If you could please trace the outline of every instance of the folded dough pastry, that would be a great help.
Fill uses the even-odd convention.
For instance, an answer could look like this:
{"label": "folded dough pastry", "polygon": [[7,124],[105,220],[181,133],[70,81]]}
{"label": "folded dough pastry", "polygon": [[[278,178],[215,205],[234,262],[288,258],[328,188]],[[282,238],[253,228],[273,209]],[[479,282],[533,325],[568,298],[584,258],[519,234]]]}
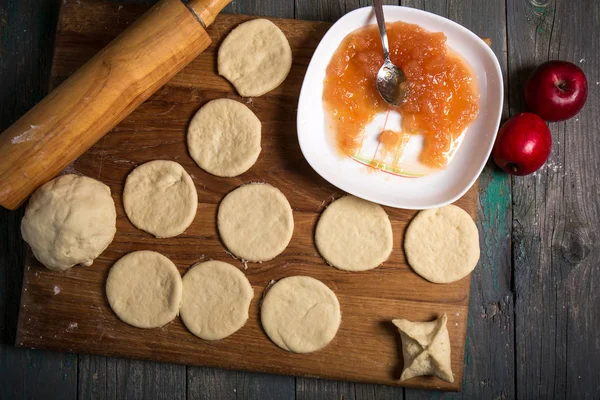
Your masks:
{"label": "folded dough pastry", "polygon": [[402,341],[404,364],[404,368],[399,380],[405,380],[413,377],[427,375],[434,375],[448,382],[453,382],[454,379],[451,368],[451,351],[449,338],[449,334],[447,328],[447,317],[446,314],[434,321],[428,322],[416,322],[403,319],[396,319],[392,321],[394,325],[398,327]]}

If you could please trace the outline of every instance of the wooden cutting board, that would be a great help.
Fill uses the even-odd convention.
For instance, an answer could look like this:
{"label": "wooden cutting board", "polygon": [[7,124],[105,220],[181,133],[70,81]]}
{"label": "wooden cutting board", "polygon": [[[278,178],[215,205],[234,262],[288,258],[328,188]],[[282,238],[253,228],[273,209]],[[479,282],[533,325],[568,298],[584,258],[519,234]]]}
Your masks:
{"label": "wooden cutting board", "polygon": [[[259,98],[240,98],[229,83],[216,73],[216,53],[219,43],[234,26],[253,17],[240,15],[221,15],[209,29],[214,44],[65,171],[94,177],[110,186],[117,210],[117,233],[112,243],[91,267],[76,267],[62,273],[46,270],[30,253],[26,262],[16,345],[64,351],[119,356],[167,362],[435,389],[459,390],[462,380],[470,276],[454,284],[436,285],[423,280],[407,266],[402,247],[404,230],[416,212],[385,207],[394,231],[394,248],[390,259],[375,270],[356,273],[343,272],[328,266],[318,255],[313,238],[315,223],[326,205],[344,194],[315,173],[303,158],[296,137],[296,108],[302,80],[313,51],[330,24],[296,20],[272,19],[284,32],[291,44],[294,61],[290,75],[279,88]],[[155,250],[168,256],[183,274],[190,265],[202,260],[216,259],[232,263],[244,271],[255,289],[248,322],[244,328],[222,341],[208,342],[192,336],[178,319],[160,329],[138,329],[121,322],[110,309],[105,296],[104,285],[110,267],[118,258],[130,252],[144,249]],[[270,341],[261,328],[258,316],[261,296],[269,281],[297,274],[315,277],[334,290],[340,301],[343,317],[337,336],[325,349],[312,354],[297,355],[283,351]],[[223,248],[216,231],[216,209],[224,195],[244,182],[267,182],[280,189],[287,197],[294,211],[295,231],[288,248],[273,261],[246,266],[229,256]],[[262,154],[253,168],[239,178],[218,178],[205,173],[191,160],[186,148],[186,128],[193,114],[207,101],[224,97],[242,101],[256,113],[263,125]],[[126,175],[136,166],[154,159],[176,160],[191,174],[198,192],[199,206],[194,222],[183,235],[169,239],[157,239],[135,228],[125,216],[121,196]],[[145,7],[78,0],[67,0],[62,7],[57,34],[53,68],[53,85],[58,84],[145,11]],[[447,312],[455,383],[448,383],[432,377],[421,377],[402,382],[398,380],[402,367],[401,340],[391,320],[398,317],[426,321]],[[475,216],[477,190],[474,186],[457,204]]]}

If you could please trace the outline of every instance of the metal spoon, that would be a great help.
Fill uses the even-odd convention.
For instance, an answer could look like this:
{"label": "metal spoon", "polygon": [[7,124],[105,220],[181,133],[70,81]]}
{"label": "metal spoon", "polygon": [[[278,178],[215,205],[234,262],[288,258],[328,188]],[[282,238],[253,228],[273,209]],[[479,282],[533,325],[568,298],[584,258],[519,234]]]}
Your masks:
{"label": "metal spoon", "polygon": [[406,96],[406,77],[402,70],[391,62],[389,54],[389,47],[381,0],[373,0],[373,6],[377,20],[382,43],[384,58],[384,63],[378,72],[376,80],[376,86],[382,98],[389,104],[393,106],[399,106],[404,100]]}

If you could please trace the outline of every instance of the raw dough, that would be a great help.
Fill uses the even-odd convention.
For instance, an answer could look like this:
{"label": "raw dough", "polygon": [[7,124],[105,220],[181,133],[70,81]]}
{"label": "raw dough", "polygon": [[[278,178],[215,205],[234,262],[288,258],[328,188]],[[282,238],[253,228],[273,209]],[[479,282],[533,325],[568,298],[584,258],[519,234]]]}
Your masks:
{"label": "raw dough", "polygon": [[159,253],[151,251],[137,251],[125,255],[114,264],[110,270],[106,285],[106,293],[110,306],[121,320],[133,326],[140,328],[154,328],[163,326],[173,320],[178,315],[182,297],[182,279],[175,265],[166,257]]}
{"label": "raw dough", "polygon": [[286,78],[291,68],[292,60],[291,48],[287,39],[281,30],[271,21],[264,19],[255,19],[241,24],[231,31],[223,41],[218,52],[218,73],[232,83],[241,96],[260,96],[278,87]]}
{"label": "raw dough", "polygon": [[445,313],[443,316],[434,321],[428,322],[415,322],[404,319],[396,319],[391,322],[398,327],[401,336],[403,352],[404,368],[399,380],[405,380],[416,376],[429,375],[434,375],[448,382],[455,382],[451,368],[451,349],[448,330],[447,329],[447,317]]}
{"label": "raw dough", "polygon": [[478,230],[472,218],[462,208],[452,205],[448,205],[440,208],[421,211],[411,222],[405,234],[404,247],[408,262],[415,272],[431,282],[438,283],[449,283],[465,278],[475,267],[480,257]]}
{"label": "raw dough", "polygon": [[206,104],[196,113],[191,122],[188,130],[187,141],[190,155],[201,168],[214,175],[224,177],[233,177],[244,173],[256,162],[261,150],[261,123],[251,110],[242,103],[228,99],[217,99]]}
{"label": "raw dough", "polygon": [[327,286],[318,280],[307,276],[293,276],[282,279],[273,285],[267,292],[263,300],[261,308],[261,320],[263,328],[269,337],[275,344],[283,349],[296,353],[307,353],[319,350],[329,344],[336,334],[341,321],[340,305],[336,296]]}
{"label": "raw dough", "polygon": [[161,160],[154,160],[141,165],[134,169],[127,177],[123,195],[123,201],[126,214],[132,223],[138,228],[150,233],[159,238],[173,237],[183,233],[192,222],[195,216],[197,208],[197,194],[193,181],[181,165],[173,161]]}
{"label": "raw dough", "polygon": [[284,251],[292,237],[294,226],[293,216],[291,206],[281,191],[268,184],[254,183],[241,186],[228,194],[221,202],[218,211],[218,227],[219,233],[226,247],[236,256],[247,261],[257,262],[271,260]]}
{"label": "raw dough", "polygon": [[116,211],[109,187],[100,182],[88,177],[70,174],[60,176],[38,188],[30,199],[21,223],[21,230],[24,240],[29,243],[36,258],[49,269],[62,271],[78,264],[89,266],[108,246],[112,241],[116,231]]}
{"label": "raw dough", "polygon": [[387,214],[380,205],[349,195],[335,201],[322,213],[316,228],[315,239],[318,250],[325,260],[338,269],[350,271],[362,271],[375,268],[388,259],[391,253],[393,244],[393,235],[391,225]]}
{"label": "raw dough", "polygon": [[235,267],[227,263],[219,261],[209,261],[194,265],[183,277],[183,300],[180,311],[180,315],[187,328],[195,335],[206,340],[217,340],[222,339],[232,334],[244,326],[248,318],[248,310],[254,294],[251,284],[242,272]]}

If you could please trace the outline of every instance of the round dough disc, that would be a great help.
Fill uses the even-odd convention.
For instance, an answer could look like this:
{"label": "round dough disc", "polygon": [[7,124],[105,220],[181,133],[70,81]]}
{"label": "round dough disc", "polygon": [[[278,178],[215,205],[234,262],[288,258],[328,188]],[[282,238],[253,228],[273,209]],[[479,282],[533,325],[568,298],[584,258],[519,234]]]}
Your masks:
{"label": "round dough disc", "polygon": [[450,283],[461,279],[468,275],[476,266],[480,255],[478,230],[472,218],[461,208],[454,205],[448,205],[440,208],[425,210],[418,213],[411,222],[405,234],[404,247],[408,262],[414,271],[424,278],[435,283]]}
{"label": "round dough disc", "polygon": [[137,251],[125,255],[114,264],[110,270],[106,285],[106,293],[110,306],[120,319],[128,324],[140,328],[154,328],[163,326],[173,320],[178,315],[182,297],[182,279],[175,265],[166,257],[159,253],[151,251]]}
{"label": "round dough disc", "polygon": [[218,51],[218,73],[232,83],[240,95],[245,97],[260,96],[278,87],[286,78],[291,68],[292,60],[292,53],[288,40],[280,29],[271,21],[264,19],[255,19],[239,25],[229,33],[222,43]]}
{"label": "round dough disc", "polygon": [[197,194],[193,181],[181,165],[173,161],[155,160],[141,165],[134,169],[127,177],[124,189],[123,200],[125,211],[131,222],[138,228],[150,233],[159,238],[173,237],[183,233],[192,222],[195,216],[197,207]]}
{"label": "round dough disc", "polygon": [[218,211],[218,228],[220,236],[228,250],[241,259],[254,262],[267,261],[272,259],[284,251],[292,237],[294,226],[293,216],[291,206],[281,191],[268,184],[255,183],[241,186],[228,194],[221,202]]}
{"label": "round dough disc", "polygon": [[291,276],[283,279],[274,284],[267,292],[263,300],[261,308],[261,320],[263,328],[271,340],[281,348],[296,353],[308,353],[322,349],[335,337],[341,321],[341,314],[339,301],[331,289],[321,282],[313,278],[305,276]]}
{"label": "round dough disc", "polygon": [[190,155],[201,168],[211,174],[223,177],[233,177],[244,173],[256,162],[261,150],[261,124],[259,120],[250,109],[241,103],[230,99],[217,99],[206,104],[196,113],[191,122],[188,130],[187,141]]}
{"label": "round dough disc", "polygon": [[116,230],[116,211],[109,186],[88,177],[70,174],[60,176],[38,188],[30,199],[21,223],[21,230],[24,240],[29,243],[36,258],[49,269],[62,271],[78,264],[89,266],[108,246],[113,240]]}
{"label": "round dough disc", "polygon": [[390,221],[385,211],[380,205],[349,195],[337,200],[327,207],[320,217],[316,228],[315,239],[318,250],[325,260],[338,269],[350,271],[363,271],[375,268],[388,259],[391,253],[393,244],[393,235]]}
{"label": "round dough disc", "polygon": [[242,272],[230,264],[219,261],[209,261],[194,265],[183,277],[183,300],[180,311],[180,315],[187,328],[195,335],[206,340],[218,340],[229,336],[244,326],[248,318],[249,306],[254,294],[251,284]]}

